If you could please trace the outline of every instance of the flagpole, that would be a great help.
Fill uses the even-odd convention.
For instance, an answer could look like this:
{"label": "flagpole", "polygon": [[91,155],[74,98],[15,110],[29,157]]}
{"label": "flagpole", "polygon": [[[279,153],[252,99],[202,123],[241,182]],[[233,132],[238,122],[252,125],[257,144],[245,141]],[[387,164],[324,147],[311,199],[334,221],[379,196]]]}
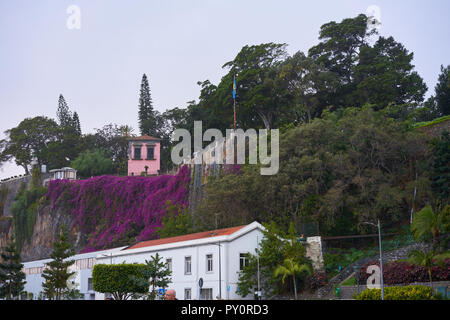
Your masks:
{"label": "flagpole", "polygon": [[234,98],[234,130],[236,133],[236,102]]}
{"label": "flagpole", "polygon": [[236,92],[236,88],[237,90],[236,86],[235,75],[233,78],[233,92],[234,108],[234,132],[236,132],[236,98],[235,100]]}

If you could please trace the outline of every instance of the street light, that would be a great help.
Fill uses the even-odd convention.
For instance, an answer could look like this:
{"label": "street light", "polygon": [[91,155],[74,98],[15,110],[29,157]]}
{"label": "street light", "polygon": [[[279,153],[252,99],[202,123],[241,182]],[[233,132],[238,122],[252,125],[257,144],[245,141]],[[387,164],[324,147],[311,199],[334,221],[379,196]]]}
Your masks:
{"label": "street light", "polygon": [[219,243],[215,243],[213,244],[219,246],[219,300],[223,299],[222,298],[221,291],[221,251],[220,247],[221,247],[220,241]]}
{"label": "street light", "polygon": [[378,218],[378,223],[376,226],[374,223],[368,222],[363,222],[363,223],[378,227],[379,243],[379,249],[380,259],[379,257],[380,263],[380,270],[381,276],[380,274],[381,294],[381,299],[384,300],[384,290],[383,271],[382,250],[381,237],[381,228],[380,221]]}
{"label": "street light", "polygon": [[359,265],[354,265],[353,268],[353,270],[355,274],[355,278],[357,285],[357,294],[359,294],[359,280],[360,270],[361,266]]}

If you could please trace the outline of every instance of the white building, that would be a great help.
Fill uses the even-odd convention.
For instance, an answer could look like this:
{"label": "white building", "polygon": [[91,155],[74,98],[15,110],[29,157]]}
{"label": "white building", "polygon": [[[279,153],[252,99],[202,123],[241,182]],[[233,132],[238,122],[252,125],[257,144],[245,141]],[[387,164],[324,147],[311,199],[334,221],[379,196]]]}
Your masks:
{"label": "white building", "polygon": [[[263,237],[262,232],[263,228],[257,221],[247,225],[197,233],[174,237],[140,242],[121,251],[116,251],[109,257],[97,256],[97,263],[109,264],[132,263],[144,263],[157,253],[162,257],[162,261],[166,262],[172,272],[169,289],[175,289],[178,300],[207,300],[220,298],[225,299],[243,299],[237,293],[237,287],[239,272],[246,263],[246,257],[248,253],[254,254],[259,242]],[[96,299],[104,299],[104,295],[96,292]],[[200,278],[204,281],[201,291],[199,285]],[[253,294],[246,298],[253,299]]]}
{"label": "white building", "polygon": [[[109,256],[114,252],[123,249],[127,247],[121,247],[112,249],[81,254],[74,255],[70,260],[75,260],[75,263],[69,269],[76,272],[70,280],[72,287],[77,289],[84,295],[84,299],[87,300],[95,299],[95,293],[92,286],[92,271],[93,267],[96,263],[96,256]],[[51,259],[43,259],[45,260],[40,260],[22,263],[24,264],[23,270],[26,275],[26,283],[24,289],[28,294],[28,299],[44,299],[42,284],[44,280],[42,273],[46,266],[47,263],[53,260]]]}
{"label": "white building", "polygon": [[[105,294],[93,291],[92,276],[92,270],[95,264],[144,263],[157,253],[168,266],[172,273],[169,289],[175,289],[178,300],[243,299],[237,292],[237,286],[239,273],[246,264],[248,253],[255,254],[255,251],[263,237],[264,226],[256,222],[246,225],[173,237],[139,242],[131,246],[76,255],[70,258],[77,261],[71,268],[77,272],[69,282],[84,295],[84,299],[105,300]],[[37,299],[42,289],[43,278],[41,274],[45,266],[51,259],[23,263],[26,277],[25,291],[33,294],[33,299]],[[315,268],[321,268],[323,262],[319,236],[305,239],[308,244],[307,254],[313,261]],[[253,299],[253,293],[244,298]],[[199,283],[200,278],[202,283],[201,291]]]}

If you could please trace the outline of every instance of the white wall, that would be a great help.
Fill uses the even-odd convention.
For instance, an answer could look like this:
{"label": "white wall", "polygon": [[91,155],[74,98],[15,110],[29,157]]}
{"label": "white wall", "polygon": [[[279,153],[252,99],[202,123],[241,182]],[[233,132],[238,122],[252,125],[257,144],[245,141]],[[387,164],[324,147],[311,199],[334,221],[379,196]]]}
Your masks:
{"label": "white wall", "polygon": [[[118,252],[112,259],[112,264],[124,263],[145,263],[145,260],[149,260],[158,253],[164,262],[170,257],[172,260],[172,281],[169,285],[169,289],[175,289],[176,293],[177,299],[181,300],[185,299],[184,293],[186,288],[191,288],[191,298],[195,300],[199,299],[199,289],[198,282],[200,278],[203,278],[203,289],[211,288],[213,300],[219,296],[219,246],[212,243],[196,243],[196,241],[190,241],[194,242],[188,246],[180,246],[184,243],[179,243],[179,247],[165,248],[163,246],[133,249]],[[222,237],[207,239],[208,241],[220,240],[221,248],[220,258],[222,267],[221,270],[221,295],[222,299],[243,299],[236,292],[238,279],[239,265],[239,254],[248,252],[255,253],[255,249],[257,245],[257,240],[262,240],[262,232],[258,229],[254,229],[233,240],[228,241]],[[184,272],[185,260],[186,256],[191,256],[191,274],[187,276]],[[206,254],[213,254],[213,272],[207,272]],[[111,258],[109,257],[97,257],[97,263],[111,264]],[[100,293],[96,293],[96,299],[104,299],[104,295]],[[253,299],[253,294],[246,298]],[[226,290],[229,285],[230,291]]]}

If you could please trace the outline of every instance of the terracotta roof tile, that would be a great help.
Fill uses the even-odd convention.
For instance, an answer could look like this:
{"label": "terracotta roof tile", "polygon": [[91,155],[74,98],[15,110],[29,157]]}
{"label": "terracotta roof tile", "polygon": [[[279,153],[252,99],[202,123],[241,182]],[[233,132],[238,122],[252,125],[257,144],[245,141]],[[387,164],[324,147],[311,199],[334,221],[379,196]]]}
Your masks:
{"label": "terracotta roof tile", "polygon": [[140,242],[125,249],[125,250],[132,249],[147,247],[172,243],[201,239],[216,237],[217,236],[230,235],[241,229],[247,225],[241,226],[214,230],[196,233],[185,235],[159,239],[144,241]]}

